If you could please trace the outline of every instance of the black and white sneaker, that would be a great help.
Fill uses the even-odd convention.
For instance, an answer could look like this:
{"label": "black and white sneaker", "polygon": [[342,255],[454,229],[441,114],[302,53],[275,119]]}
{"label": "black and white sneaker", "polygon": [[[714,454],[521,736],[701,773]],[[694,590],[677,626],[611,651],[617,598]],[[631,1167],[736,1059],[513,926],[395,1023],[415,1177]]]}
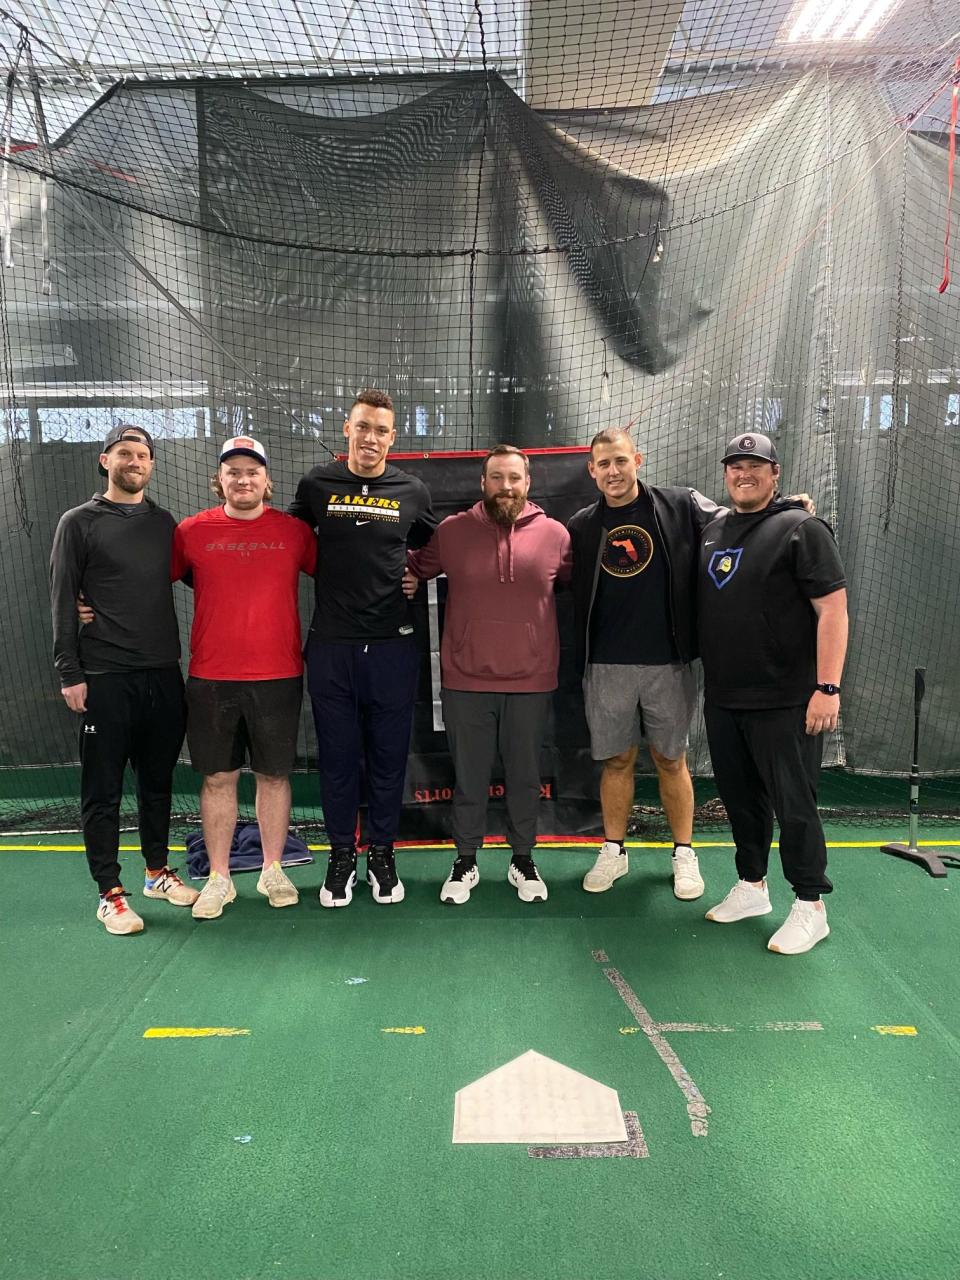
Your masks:
{"label": "black and white sneaker", "polygon": [[350,904],[357,878],[356,873],[357,856],[356,851],[352,846],[336,846],[331,849],[324,883],[319,892],[319,899],[322,906],[330,908],[343,907]]}
{"label": "black and white sneaker", "polygon": [[398,903],[403,901],[405,892],[403,884],[398,877],[393,846],[370,844],[367,853],[367,881],[371,888],[372,895],[375,901],[382,904]]}
{"label": "black and white sneaker", "polygon": [[448,877],[441,888],[440,895],[441,902],[459,905],[467,902],[473,889],[479,882],[479,872],[475,858],[458,856],[455,861]]}
{"label": "black and white sneaker", "polygon": [[517,890],[520,900],[524,902],[546,901],[548,896],[547,888],[540,876],[532,856],[513,855],[508,872],[508,880]]}

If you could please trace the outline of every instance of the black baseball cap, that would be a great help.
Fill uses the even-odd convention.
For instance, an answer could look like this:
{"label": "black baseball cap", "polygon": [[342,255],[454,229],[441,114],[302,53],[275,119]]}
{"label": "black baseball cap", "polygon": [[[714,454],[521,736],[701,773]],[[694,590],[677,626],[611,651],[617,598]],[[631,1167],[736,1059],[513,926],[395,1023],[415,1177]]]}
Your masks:
{"label": "black baseball cap", "polygon": [[[152,460],[155,454],[154,442],[150,434],[142,427],[132,424],[121,424],[112,428],[106,436],[101,453],[106,453],[117,444],[124,440],[128,440],[146,444]],[[99,473],[106,477],[108,473],[102,464],[98,464]]]}
{"label": "black baseball cap", "polygon": [[768,461],[774,464],[780,464],[775,446],[769,436],[759,433],[750,432],[739,435],[729,442],[722,460],[723,464],[744,457],[752,457]]}

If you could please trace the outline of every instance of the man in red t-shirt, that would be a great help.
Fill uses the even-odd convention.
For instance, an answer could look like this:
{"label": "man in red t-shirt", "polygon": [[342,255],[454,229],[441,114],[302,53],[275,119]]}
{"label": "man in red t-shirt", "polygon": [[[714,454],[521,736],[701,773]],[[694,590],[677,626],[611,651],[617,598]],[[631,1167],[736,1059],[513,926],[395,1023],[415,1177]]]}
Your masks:
{"label": "man in red t-shirt", "polygon": [[294,762],[302,692],[302,660],[298,592],[299,573],[314,575],[317,540],[303,522],[265,505],[272,495],[266,451],[256,439],[237,436],[224,444],[212,487],[224,504],[182,520],[174,534],[171,574],[174,581],[191,577],[195,603],[187,693],[188,721],[187,737],[193,768],[202,774],[201,819],[212,872],[191,912],[196,919],[214,919],[237,895],[229,871],[229,855],[237,818],[237,783],[246,758],[256,777],[256,810],[264,852],[264,868],[256,887],[277,908],[296,904],[299,894],[280,866],[289,824],[291,796],[289,778]]}

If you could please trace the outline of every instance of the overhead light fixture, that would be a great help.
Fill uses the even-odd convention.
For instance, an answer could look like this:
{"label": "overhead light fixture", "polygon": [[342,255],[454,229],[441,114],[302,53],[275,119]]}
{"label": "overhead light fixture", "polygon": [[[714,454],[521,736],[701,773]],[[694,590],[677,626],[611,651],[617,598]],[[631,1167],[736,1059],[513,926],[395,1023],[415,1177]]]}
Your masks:
{"label": "overhead light fixture", "polygon": [[787,23],[787,40],[805,42],[850,39],[859,40],[866,38],[891,11],[899,0],[801,0]]}

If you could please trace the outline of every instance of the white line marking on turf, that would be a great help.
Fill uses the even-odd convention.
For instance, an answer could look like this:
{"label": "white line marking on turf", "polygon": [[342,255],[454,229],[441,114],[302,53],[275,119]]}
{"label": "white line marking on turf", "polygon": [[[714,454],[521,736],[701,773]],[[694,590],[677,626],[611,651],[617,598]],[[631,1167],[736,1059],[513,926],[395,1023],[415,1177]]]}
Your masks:
{"label": "white line marking on turf", "polygon": [[[653,1024],[655,1029],[660,1032],[680,1033],[693,1032],[720,1033],[730,1033],[738,1031],[759,1032],[815,1032],[825,1030],[820,1022],[787,1022],[781,1021],[758,1024],[738,1024],[734,1025],[681,1022],[662,1022]],[[640,1031],[641,1027],[621,1027],[620,1034],[634,1034]]]}
{"label": "white line marking on turf", "polygon": [[645,1008],[624,978],[616,968],[603,970],[605,976],[618,993],[668,1070],[685,1098],[693,1136],[708,1136],[708,1120],[711,1110],[696,1084]]}

